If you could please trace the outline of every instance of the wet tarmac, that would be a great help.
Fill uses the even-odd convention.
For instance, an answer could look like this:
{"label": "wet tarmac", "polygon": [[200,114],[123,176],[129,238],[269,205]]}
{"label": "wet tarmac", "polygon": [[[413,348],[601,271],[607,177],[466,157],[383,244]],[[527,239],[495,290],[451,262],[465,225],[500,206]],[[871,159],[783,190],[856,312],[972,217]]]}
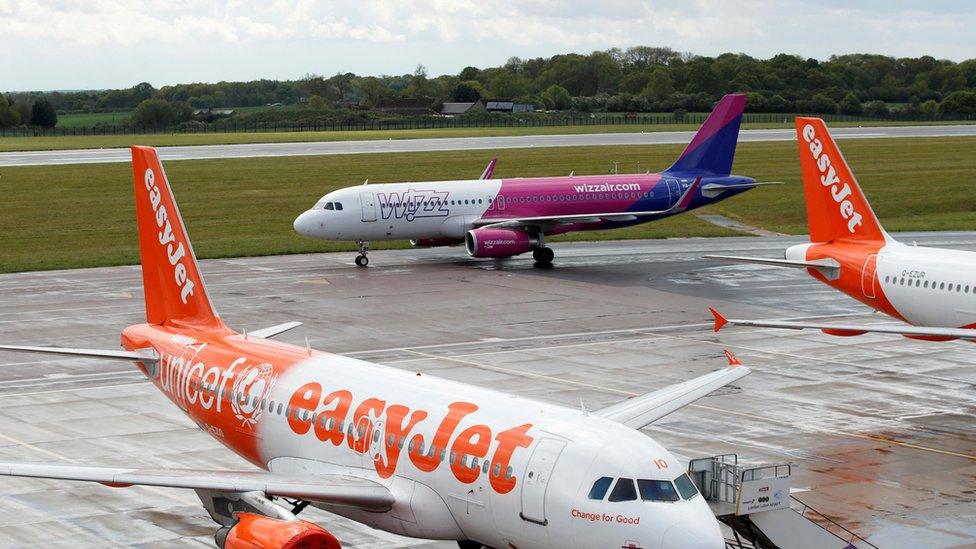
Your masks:
{"label": "wet tarmac", "polygon": [[[356,268],[350,253],[202,261],[210,295],[231,327],[251,329],[296,319],[306,324],[280,339],[343,354],[573,406],[593,408],[720,368],[727,347],[754,370],[753,375],[655,423],[645,432],[685,459],[732,452],[748,463],[791,463],[796,498],[881,547],[955,547],[976,545],[976,346],[962,342],[932,343],[875,335],[841,338],[814,332],[732,328],[712,333],[708,305],[738,317],[839,318],[860,322],[892,322],[794,270],[721,264],[700,259],[706,252],[775,255],[801,239],[786,236],[557,244],[555,266],[535,269],[529,257],[500,262],[468,259],[461,248],[372,252],[369,269]],[[5,353],[0,354],[0,461],[44,461],[174,467],[241,468],[247,465],[199,430],[127,364]],[[215,527],[192,492],[149,488],[114,489],[96,485],[24,479],[0,479],[0,546],[104,547],[108,546],[211,547]],[[0,275],[0,342],[115,348],[122,326],[142,321],[141,280],[137,266]],[[390,535],[315,510],[302,517],[321,523],[352,548],[457,547],[451,543],[420,542]],[[922,233],[898,236],[904,241],[976,250],[976,233]]]}

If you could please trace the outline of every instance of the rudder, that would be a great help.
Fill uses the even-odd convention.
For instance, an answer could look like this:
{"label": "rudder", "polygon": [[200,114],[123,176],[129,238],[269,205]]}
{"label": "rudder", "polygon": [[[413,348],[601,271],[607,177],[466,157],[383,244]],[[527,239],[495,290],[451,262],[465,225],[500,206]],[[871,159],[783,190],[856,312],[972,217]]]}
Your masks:
{"label": "rudder", "polygon": [[199,327],[224,327],[211,303],[174,196],[155,150],[151,147],[131,146],[138,231],[145,297],[147,322],[151,324],[169,323]]}
{"label": "rudder", "polygon": [[731,173],[741,120],[746,101],[745,94],[727,94],[720,100],[686,148],[671,167],[665,172],[694,173],[705,173],[724,176]]}
{"label": "rudder", "polygon": [[860,240],[889,240],[839,149],[831,137],[823,121],[818,118],[796,117],[796,129],[811,242],[829,242],[837,239]]}

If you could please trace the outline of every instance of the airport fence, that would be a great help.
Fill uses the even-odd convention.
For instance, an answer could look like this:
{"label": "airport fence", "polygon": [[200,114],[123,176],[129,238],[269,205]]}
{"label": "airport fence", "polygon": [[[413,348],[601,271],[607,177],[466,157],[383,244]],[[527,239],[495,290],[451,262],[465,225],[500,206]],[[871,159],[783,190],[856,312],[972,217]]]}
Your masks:
{"label": "airport fence", "polygon": [[[335,121],[323,120],[303,122],[279,121],[245,121],[221,120],[211,123],[192,122],[171,126],[136,126],[124,124],[100,124],[88,127],[47,128],[35,127],[0,128],[0,137],[30,137],[202,133],[246,133],[401,130],[470,128],[517,128],[579,126],[639,126],[685,124],[692,126],[702,123],[709,113],[654,113],[623,115],[600,115],[584,113],[576,113],[542,117],[537,115],[523,118],[514,116],[440,117],[428,116],[352,121]],[[976,116],[930,117],[894,113],[884,117],[873,117],[831,114],[815,114],[828,122],[907,122],[920,123],[975,122]],[[789,123],[802,113],[744,113],[743,123]]]}

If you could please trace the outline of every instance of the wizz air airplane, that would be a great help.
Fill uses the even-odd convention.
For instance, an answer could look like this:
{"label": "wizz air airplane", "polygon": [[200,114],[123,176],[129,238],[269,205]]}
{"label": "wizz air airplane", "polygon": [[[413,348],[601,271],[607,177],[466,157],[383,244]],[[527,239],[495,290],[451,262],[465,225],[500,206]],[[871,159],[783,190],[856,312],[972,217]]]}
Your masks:
{"label": "wizz air airplane", "polygon": [[750,372],[730,355],[729,367],[594,411],[568,408],[267,339],[301,323],[293,322],[241,334],[225,325],[214,309],[165,174],[153,148],[131,148],[147,321],[122,330],[120,350],[6,346],[1,349],[130,361],[204,431],[257,467],[250,470],[143,469],[111,466],[0,462],[0,475],[97,482],[112,487],[143,485],[194,490],[219,527],[215,542],[224,549],[340,548],[340,542],[322,527],[295,517],[309,504],[378,529],[423,539],[457,540],[461,547],[535,548],[564,547],[723,548],[724,541],[714,516],[677,458],[638,430]]}
{"label": "wizz air airplane", "polygon": [[370,240],[409,240],[418,247],[465,245],[468,255],[480,258],[506,258],[532,251],[535,262],[548,265],[554,258],[553,250],[545,245],[545,237],[570,232],[618,228],[653,221],[725,199],[760,185],[752,178],[730,175],[745,99],[742,93],[723,97],[676,162],[662,173],[548,177],[379,184],[350,187],[328,193],[294,220],[294,229],[301,235],[325,240],[358,242],[360,252],[355,264],[366,267]]}
{"label": "wizz air airplane", "polygon": [[815,328],[832,335],[851,336],[872,332],[898,334],[915,339],[942,341],[957,339],[976,340],[976,262],[976,252],[905,245],[896,241],[883,229],[840,151],[821,119],[797,117],[796,125],[811,243],[791,246],[785,252],[785,259],[711,255],[705,257],[734,262],[742,262],[805,269],[813,277],[877,310],[909,324],[901,326],[882,326],[729,319],[712,309],[716,331],[726,324],[794,329]]}

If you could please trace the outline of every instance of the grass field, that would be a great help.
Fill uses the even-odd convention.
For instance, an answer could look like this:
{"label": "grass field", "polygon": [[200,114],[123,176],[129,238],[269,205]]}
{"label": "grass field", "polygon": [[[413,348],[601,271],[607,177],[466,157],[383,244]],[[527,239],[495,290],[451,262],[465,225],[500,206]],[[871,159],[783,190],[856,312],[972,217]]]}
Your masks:
{"label": "grass field", "polygon": [[98,123],[117,124],[127,121],[133,111],[122,111],[118,112],[88,113],[58,114],[57,128],[77,128],[90,127]]}
{"label": "grass field", "polygon": [[[656,132],[663,131],[693,131],[698,129],[699,124],[650,124],[644,125],[541,126],[526,127],[468,128],[447,128],[404,130],[367,130],[299,132],[209,133],[76,136],[34,137],[0,137],[0,152],[43,150],[128,147],[133,144],[160,146],[292,142],[405,139],[449,137],[479,137],[525,135]],[[931,122],[832,122],[830,127],[913,125],[927,125],[938,124]],[[743,124],[743,129],[792,129],[794,122],[790,119],[783,123],[759,123]],[[946,122],[943,124],[957,124],[976,123],[972,122]]]}
{"label": "grass field", "polygon": [[[326,192],[370,179],[371,183],[476,177],[492,155],[500,158],[495,177],[567,174],[607,173],[611,160],[618,160],[623,173],[640,161],[643,168],[665,168],[682,149],[681,144],[649,147],[584,147],[573,149],[534,149],[241,159],[169,162],[166,166],[196,250],[201,257],[259,255],[356,249],[352,243],[329,243],[302,238],[292,231],[292,219]],[[0,169],[0,190],[3,200],[0,230],[0,270],[4,272],[138,263],[130,167],[127,163],[65,166],[17,167]],[[935,138],[923,139],[848,140],[843,143],[843,151],[888,230],[976,229],[976,138]],[[770,230],[798,234],[807,231],[795,145],[790,142],[740,143],[734,172],[764,180],[786,181],[786,185],[757,189],[712,207],[709,211]],[[570,235],[574,239],[656,238],[674,236],[715,236],[735,234],[686,214],[662,221],[620,230]],[[379,243],[375,248],[408,246],[404,243]]]}

